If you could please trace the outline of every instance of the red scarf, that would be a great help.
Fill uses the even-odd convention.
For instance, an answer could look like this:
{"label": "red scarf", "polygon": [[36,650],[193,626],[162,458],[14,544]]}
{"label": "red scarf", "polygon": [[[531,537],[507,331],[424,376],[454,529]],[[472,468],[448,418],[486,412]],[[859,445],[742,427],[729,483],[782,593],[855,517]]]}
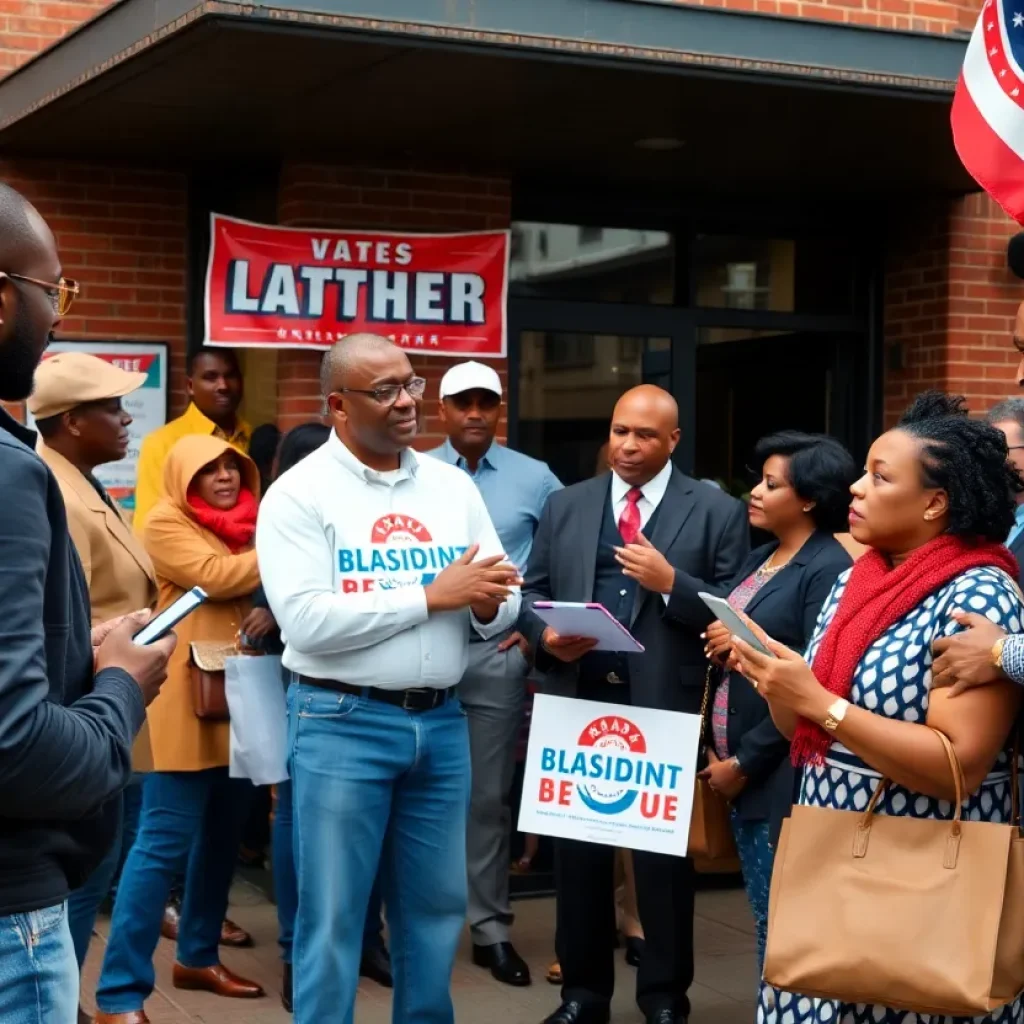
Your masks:
{"label": "red scarf", "polygon": [[[1004,546],[990,542],[971,544],[958,537],[943,535],[918,549],[896,568],[891,567],[879,552],[871,550],[855,562],[838,607],[821,641],[812,665],[813,672],[825,689],[841,698],[849,697],[856,668],[870,646],[892,626],[915,608],[927,597],[968,570],[979,567],[996,567],[1016,579],[1018,572],[1017,562]],[[821,764],[831,743],[831,735],[817,723],[801,718],[797,725],[791,748],[791,758],[794,765]]]}
{"label": "red scarf", "polygon": [[249,545],[255,533],[258,505],[253,492],[242,486],[236,504],[232,509],[226,510],[217,509],[196,494],[189,492],[187,500],[195,519],[205,528],[214,533],[233,553],[237,553]]}

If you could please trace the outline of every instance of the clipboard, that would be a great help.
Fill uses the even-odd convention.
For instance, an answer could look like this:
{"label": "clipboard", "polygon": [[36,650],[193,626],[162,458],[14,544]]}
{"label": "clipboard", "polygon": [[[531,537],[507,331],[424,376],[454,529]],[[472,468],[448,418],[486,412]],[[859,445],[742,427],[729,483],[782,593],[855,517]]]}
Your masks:
{"label": "clipboard", "polygon": [[602,604],[573,602],[539,601],[532,604],[532,610],[542,621],[560,635],[595,638],[598,642],[592,650],[599,651],[635,653],[644,653],[645,649],[619,621]]}

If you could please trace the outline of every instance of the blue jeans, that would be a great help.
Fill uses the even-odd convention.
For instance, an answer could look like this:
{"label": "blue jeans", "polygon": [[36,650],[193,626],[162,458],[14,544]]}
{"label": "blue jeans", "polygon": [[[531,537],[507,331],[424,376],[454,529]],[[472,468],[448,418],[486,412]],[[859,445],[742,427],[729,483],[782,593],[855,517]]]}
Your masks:
{"label": "blue jeans", "polygon": [[745,888],[755,921],[758,955],[759,971],[763,969],[767,932],[768,908],[770,888],[775,852],[769,841],[770,826],[767,821],[742,821],[734,809],[731,816],[732,829],[741,865]]}
{"label": "blue jeans", "polygon": [[125,1013],[141,1009],[154,988],[153,954],[158,943],[165,902],[176,874],[188,871],[180,923],[177,958],[183,966],[201,968],[219,964],[218,945],[242,829],[253,788],[247,780],[229,778],[227,767],[193,772],[152,772],[145,782],[140,830],[122,872],[96,998],[98,1007],[106,1013]]}
{"label": "blue jeans", "polygon": [[0,1020],[5,1024],[74,1024],[78,1006],[79,986],[78,969],[67,921],[66,905],[62,903],[49,908],[0,918]]}
{"label": "blue jeans", "polygon": [[362,697],[299,684],[289,690],[289,718],[299,894],[295,939],[294,997],[295,1024],[352,1024],[366,913],[375,875],[380,866],[384,902],[387,908],[394,979],[393,1024],[454,1024],[449,982],[465,916],[467,899],[465,830],[470,788],[470,766],[467,721],[457,701],[451,700],[431,711],[419,713]]}
{"label": "blue jeans", "polygon": [[[292,964],[294,931],[298,902],[298,887],[294,851],[293,808],[292,782],[288,780],[275,785],[272,839],[272,865],[279,932],[279,942],[283,963]],[[380,878],[379,869],[370,896],[365,922],[362,948],[364,954],[384,947]]]}
{"label": "blue jeans", "polygon": [[112,893],[124,862],[137,834],[142,795],[142,781],[144,776],[136,775],[120,796],[121,812],[118,816],[118,830],[112,846],[82,887],[72,892],[68,900],[68,921],[79,969],[84,964],[99,908],[105,898]]}

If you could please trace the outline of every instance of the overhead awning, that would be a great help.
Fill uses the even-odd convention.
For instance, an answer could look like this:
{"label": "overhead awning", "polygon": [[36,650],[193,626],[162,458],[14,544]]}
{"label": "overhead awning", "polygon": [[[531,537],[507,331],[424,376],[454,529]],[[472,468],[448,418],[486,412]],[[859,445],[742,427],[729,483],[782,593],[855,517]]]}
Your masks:
{"label": "overhead awning", "polygon": [[0,145],[8,153],[182,165],[209,160],[419,160],[430,165],[490,169],[529,179],[543,175],[721,191],[753,188],[759,193],[819,191],[845,196],[906,191],[953,194],[974,188],[952,150],[947,107],[966,44],[963,39],[689,6],[670,0],[276,0],[270,5],[211,0],[121,0],[0,82]]}

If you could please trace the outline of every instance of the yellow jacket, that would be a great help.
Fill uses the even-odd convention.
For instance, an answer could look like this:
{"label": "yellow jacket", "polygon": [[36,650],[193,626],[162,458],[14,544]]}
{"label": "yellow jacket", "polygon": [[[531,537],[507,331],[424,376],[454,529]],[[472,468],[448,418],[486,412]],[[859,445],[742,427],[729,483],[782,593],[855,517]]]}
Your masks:
{"label": "yellow jacket", "polygon": [[[167,458],[165,482],[166,496],[157,503],[148,519],[143,540],[155,566],[159,583],[159,609],[165,608],[196,584],[206,591],[210,599],[174,627],[179,641],[168,667],[168,678],[147,711],[155,771],[197,771],[229,764],[229,723],[199,719],[194,712],[189,662],[191,642],[232,642],[251,606],[250,596],[260,583],[255,547],[235,554],[213,533],[199,524],[193,516],[187,500],[188,486],[201,468],[219,457],[230,446],[227,441],[202,435],[187,437],[176,444]],[[243,459],[243,484],[259,497],[259,474],[254,464],[247,458]]]}
{"label": "yellow jacket", "polygon": [[153,507],[164,494],[164,464],[168,454],[178,440],[187,435],[207,435],[225,440],[242,452],[247,455],[252,431],[250,425],[240,419],[236,419],[236,431],[229,437],[194,405],[190,403],[184,414],[151,433],[143,440],[139,455],[132,527],[137,536],[143,537],[145,522]]}

